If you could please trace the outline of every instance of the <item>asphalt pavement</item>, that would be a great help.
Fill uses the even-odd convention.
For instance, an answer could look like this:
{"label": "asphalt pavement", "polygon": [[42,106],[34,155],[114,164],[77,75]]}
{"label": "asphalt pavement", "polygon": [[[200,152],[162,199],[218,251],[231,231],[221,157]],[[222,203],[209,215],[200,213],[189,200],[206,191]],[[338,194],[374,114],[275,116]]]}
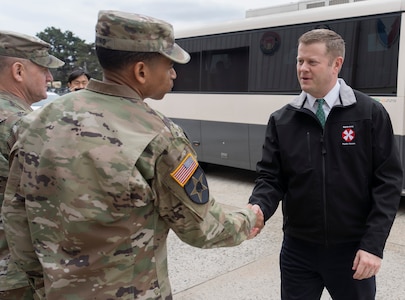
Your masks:
{"label": "asphalt pavement", "polygon": [[[272,300],[280,299],[279,254],[282,238],[282,217],[280,208],[266,224],[260,235],[235,247],[211,249],[200,249],[187,245],[181,241],[171,231],[168,241],[168,253],[169,275],[175,300]],[[405,228],[405,198],[402,202],[386,246],[382,266],[377,278],[377,295],[376,300],[405,300],[405,240],[404,236]],[[247,200],[253,188],[255,176],[254,172],[230,168],[214,166],[209,166],[206,171],[210,191],[217,201],[221,203],[228,209],[246,206]],[[321,299],[325,300],[332,299],[325,290]]]}

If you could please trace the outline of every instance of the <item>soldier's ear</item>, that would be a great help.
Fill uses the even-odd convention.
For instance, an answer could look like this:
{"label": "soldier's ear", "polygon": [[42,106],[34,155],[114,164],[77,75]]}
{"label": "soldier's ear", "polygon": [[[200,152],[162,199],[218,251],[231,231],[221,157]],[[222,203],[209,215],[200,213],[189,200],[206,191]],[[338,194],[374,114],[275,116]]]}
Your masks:
{"label": "soldier's ear", "polygon": [[21,62],[17,61],[12,64],[11,69],[12,76],[16,81],[21,82],[23,79],[23,74],[25,70],[24,66]]}
{"label": "soldier's ear", "polygon": [[142,84],[145,84],[147,75],[149,71],[147,66],[144,62],[140,61],[142,62],[138,62],[133,65],[133,70],[134,76],[137,81]]}

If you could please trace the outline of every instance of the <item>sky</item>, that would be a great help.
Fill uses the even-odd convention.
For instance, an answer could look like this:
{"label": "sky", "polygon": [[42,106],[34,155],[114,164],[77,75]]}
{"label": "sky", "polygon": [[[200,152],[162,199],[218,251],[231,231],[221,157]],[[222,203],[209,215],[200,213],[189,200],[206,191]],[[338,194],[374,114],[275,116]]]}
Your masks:
{"label": "sky", "polygon": [[19,32],[33,36],[49,27],[55,27],[63,32],[69,30],[76,36],[90,43],[94,41],[94,30],[99,10],[116,10],[142,14],[165,20],[174,26],[174,31],[201,26],[208,23],[218,23],[241,19],[245,18],[246,10],[298,2],[298,0],[212,0],[90,0],[67,0],[63,1],[45,0],[10,0],[2,2],[0,12],[0,30],[7,30]]}

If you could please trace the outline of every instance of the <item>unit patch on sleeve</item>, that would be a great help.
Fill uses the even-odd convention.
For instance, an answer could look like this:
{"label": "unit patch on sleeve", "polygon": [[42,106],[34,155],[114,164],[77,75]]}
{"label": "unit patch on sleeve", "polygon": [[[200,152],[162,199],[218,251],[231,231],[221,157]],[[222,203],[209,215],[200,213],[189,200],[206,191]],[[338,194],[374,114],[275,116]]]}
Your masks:
{"label": "unit patch on sleeve", "polygon": [[197,169],[192,176],[190,180],[186,183],[185,188],[185,190],[187,194],[194,203],[199,204],[204,204],[208,202],[209,198],[209,191],[207,181],[204,173],[201,167],[198,167]]}
{"label": "unit patch on sleeve", "polygon": [[182,187],[183,187],[190,200],[197,204],[204,204],[208,202],[209,198],[209,193],[208,186],[204,171],[202,169],[199,165],[196,159],[189,153],[180,163],[173,172],[170,173],[171,177]]}

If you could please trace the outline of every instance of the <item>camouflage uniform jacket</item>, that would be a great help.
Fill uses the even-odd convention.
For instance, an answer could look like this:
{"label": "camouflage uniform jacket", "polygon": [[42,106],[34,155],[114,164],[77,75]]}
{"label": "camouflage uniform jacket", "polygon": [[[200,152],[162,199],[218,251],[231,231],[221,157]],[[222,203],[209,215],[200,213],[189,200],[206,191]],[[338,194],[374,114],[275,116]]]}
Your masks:
{"label": "camouflage uniform jacket", "polygon": [[[29,105],[19,98],[7,92],[0,91],[0,165],[0,211],[3,200],[6,184],[9,172],[9,153],[15,141],[14,129],[21,117],[32,110]],[[9,259],[10,255],[6,239],[2,222],[0,217],[0,291],[4,291],[21,287],[28,286],[28,282],[24,273],[16,269],[14,264],[9,264]]]}
{"label": "camouflage uniform jacket", "polygon": [[40,297],[48,299],[173,299],[168,277],[166,240],[170,228],[185,242],[201,248],[238,245],[246,239],[256,219],[252,211],[244,209],[227,213],[210,195],[205,177],[197,162],[191,145],[180,128],[147,105],[133,90],[126,86],[114,85],[91,80],[86,89],[63,96],[53,102],[23,118],[18,139],[12,151],[14,158],[11,168],[14,176],[10,179],[6,189],[3,214],[12,254],[21,268],[27,272]]}

